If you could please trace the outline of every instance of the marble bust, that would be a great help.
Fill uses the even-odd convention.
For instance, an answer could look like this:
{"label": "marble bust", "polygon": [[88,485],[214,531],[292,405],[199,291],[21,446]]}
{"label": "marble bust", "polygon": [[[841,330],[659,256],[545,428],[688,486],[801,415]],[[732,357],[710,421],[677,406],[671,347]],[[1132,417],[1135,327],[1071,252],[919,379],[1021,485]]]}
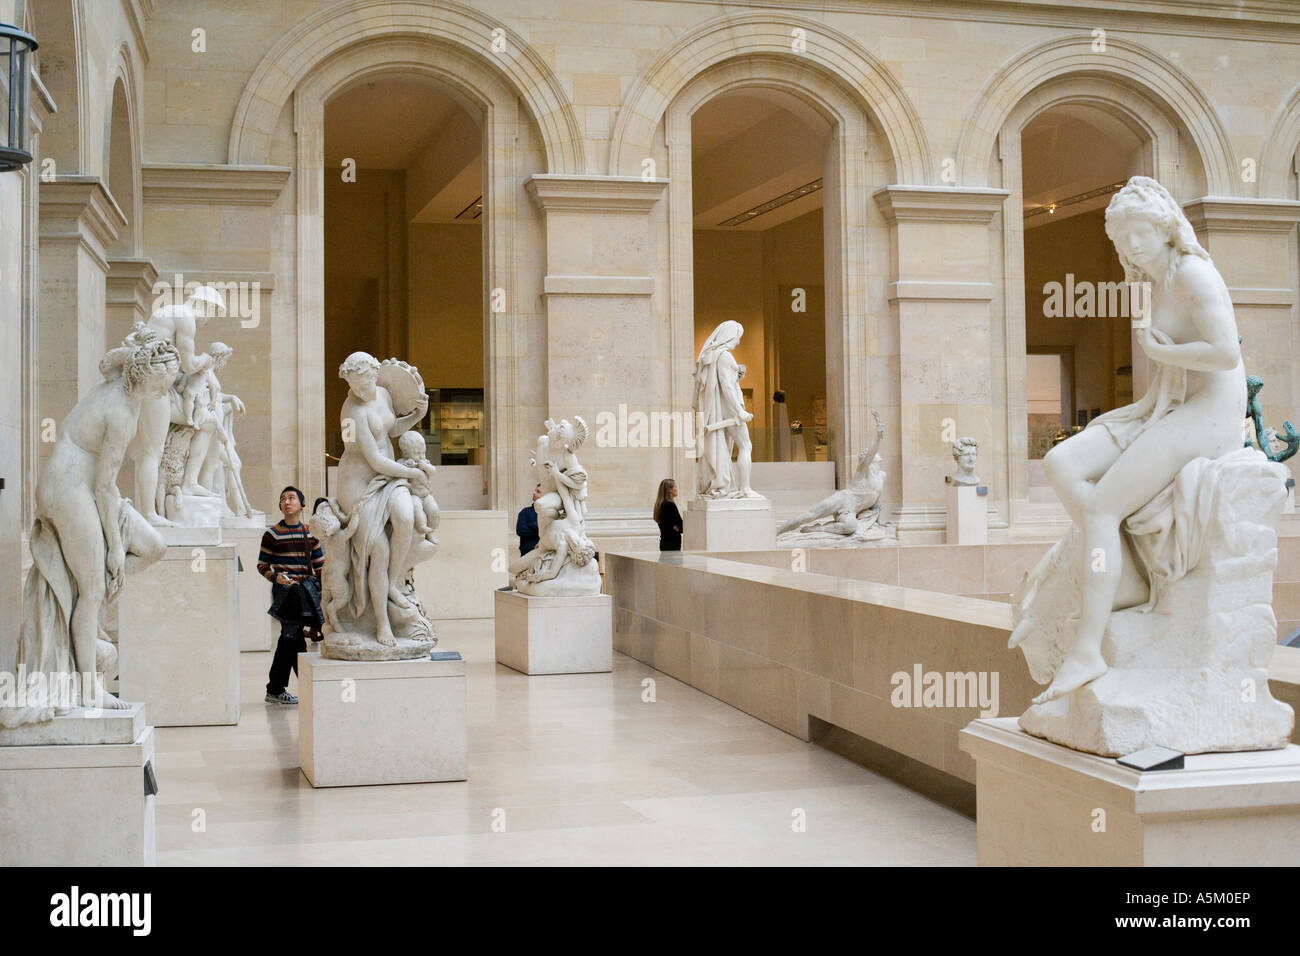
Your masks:
{"label": "marble bust", "polygon": [[1053,448],[1044,459],[1044,472],[1075,525],[1028,575],[1014,596],[1012,647],[1021,647],[1033,678],[1049,685],[1019,720],[1023,730],[1081,750],[1115,756],[1156,744],[1189,753],[1285,747],[1294,721],[1292,709],[1269,695],[1267,666],[1277,633],[1271,602],[1272,571],[1277,562],[1275,525],[1284,499],[1287,470],[1254,448],[1241,448],[1241,421],[1248,391],[1229,291],[1176,201],[1158,182],[1135,176],[1110,200],[1105,227],[1130,281],[1150,284],[1149,328],[1136,325],[1136,340],[1152,364],[1151,386],[1141,400],[1093,419],[1085,429]]}
{"label": "marble bust", "polygon": [[[431,470],[394,457],[393,439],[403,437],[427,413],[428,397],[417,369],[395,358],[380,362],[363,351],[348,356],[338,371],[350,388],[340,413],[345,446],[337,471],[337,496],[319,504],[310,524],[314,532],[318,531],[326,559],[322,583],[322,608],[325,618],[322,656],[350,660],[401,660],[427,656],[437,642],[433,626],[414,587],[414,566],[434,556],[438,543],[428,522]],[[402,448],[414,451],[408,441]]]}
{"label": "marble bust", "polygon": [[972,437],[960,437],[952,444],[952,454],[956,467],[954,474],[948,479],[951,484],[962,486],[971,486],[979,484],[979,478],[975,473],[976,461],[978,453],[978,442]]}
{"label": "marble bust", "polygon": [[[125,706],[105,689],[104,680],[116,672],[117,650],[101,627],[101,610],[118,597],[126,576],[161,559],[167,547],[160,533],[117,491],[116,480],[145,402],[164,400],[180,368],[178,349],[151,329],[139,323],[119,347],[108,351],[98,366],[105,380],[83,395],[61,423],[52,452],[35,488],[35,519],[29,538],[33,561],[24,586],[22,623],[16,634],[8,626],[0,630],[0,669],[19,675],[28,691],[27,700],[0,707],[0,728],[40,722],[78,708],[120,709]],[[33,696],[32,687],[44,688]]]}
{"label": "marble bust", "polygon": [[[752,447],[747,425],[754,416],[746,410],[739,383],[745,369],[735,361],[732,351],[739,343],[744,330],[739,322],[729,320],[720,324],[706,340],[697,359],[694,380],[694,411],[698,429],[697,490],[701,498],[763,498],[749,486],[752,463]],[[736,456],[733,468],[733,450]]]}
{"label": "marble bust", "polygon": [[541,493],[533,503],[538,519],[539,543],[533,550],[512,562],[509,569],[517,591],[535,597],[570,597],[594,595],[600,593],[600,579],[595,547],[586,535],[585,524],[588,475],[575,454],[589,433],[583,418],[575,416],[573,420],[545,421],[547,432],[539,437],[533,460]]}

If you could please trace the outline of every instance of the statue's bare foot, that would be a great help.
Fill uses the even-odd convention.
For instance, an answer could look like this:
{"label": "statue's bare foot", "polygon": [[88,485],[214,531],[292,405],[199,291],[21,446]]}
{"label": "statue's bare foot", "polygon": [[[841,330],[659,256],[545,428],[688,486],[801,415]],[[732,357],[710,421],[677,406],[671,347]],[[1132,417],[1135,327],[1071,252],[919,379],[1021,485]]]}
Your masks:
{"label": "statue's bare foot", "polygon": [[122,701],[114,695],[104,690],[100,695],[98,705],[100,709],[109,710],[122,710],[129,709],[131,705]]}
{"label": "statue's bare foot", "polygon": [[176,522],[167,519],[160,515],[154,514],[147,517],[149,524],[155,527],[177,527]]}
{"label": "statue's bare foot", "polygon": [[216,493],[196,483],[186,485],[182,485],[180,491],[182,494],[199,497],[218,497]]}
{"label": "statue's bare foot", "polygon": [[396,646],[397,640],[391,631],[382,631],[376,635],[378,643],[387,646]]}
{"label": "statue's bare foot", "polygon": [[1062,697],[1081,687],[1105,673],[1108,668],[1106,663],[1098,652],[1079,659],[1072,654],[1066,659],[1058,670],[1052,682],[1044,692],[1033,699],[1033,704],[1042,704]]}

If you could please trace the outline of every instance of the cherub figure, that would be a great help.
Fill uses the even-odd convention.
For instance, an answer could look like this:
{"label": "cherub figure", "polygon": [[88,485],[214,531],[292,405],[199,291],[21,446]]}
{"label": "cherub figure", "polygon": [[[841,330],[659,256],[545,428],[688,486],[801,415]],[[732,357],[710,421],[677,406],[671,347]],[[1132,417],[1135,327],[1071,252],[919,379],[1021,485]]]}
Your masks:
{"label": "cherub figure", "polygon": [[402,457],[398,460],[400,464],[417,469],[423,474],[423,479],[410,481],[411,494],[417,498],[420,506],[415,512],[415,532],[431,540],[439,524],[440,512],[432,490],[432,481],[437,468],[427,459],[425,439],[418,432],[411,430],[402,434],[398,440],[398,447]]}
{"label": "cherub figure", "polygon": [[[543,497],[552,493],[558,500],[558,511],[562,514],[576,513],[579,522],[586,516],[587,473],[576,457],[576,451],[588,436],[588,428],[582,417],[574,416],[575,425],[565,418],[558,423],[546,419],[547,435],[540,436],[535,463],[538,468],[538,478],[543,490]],[[536,506],[540,517],[543,507],[551,506],[549,500],[545,506]]]}

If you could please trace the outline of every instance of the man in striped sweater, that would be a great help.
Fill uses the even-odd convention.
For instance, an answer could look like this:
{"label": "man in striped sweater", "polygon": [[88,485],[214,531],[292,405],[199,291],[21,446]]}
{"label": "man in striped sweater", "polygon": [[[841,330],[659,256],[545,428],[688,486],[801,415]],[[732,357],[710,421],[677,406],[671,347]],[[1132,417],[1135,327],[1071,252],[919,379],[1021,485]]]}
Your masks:
{"label": "man in striped sweater", "polygon": [[276,618],[281,621],[281,631],[271,664],[265,699],[267,703],[298,704],[298,698],[288,693],[287,686],[290,670],[297,674],[297,655],[306,651],[303,616],[295,609],[301,605],[285,592],[309,578],[318,581],[324,562],[323,550],[301,518],[305,500],[302,492],[290,485],[281,492],[279,506],[284,518],[263,534],[258,562],[258,572],[272,583],[272,613],[278,608],[289,613]]}

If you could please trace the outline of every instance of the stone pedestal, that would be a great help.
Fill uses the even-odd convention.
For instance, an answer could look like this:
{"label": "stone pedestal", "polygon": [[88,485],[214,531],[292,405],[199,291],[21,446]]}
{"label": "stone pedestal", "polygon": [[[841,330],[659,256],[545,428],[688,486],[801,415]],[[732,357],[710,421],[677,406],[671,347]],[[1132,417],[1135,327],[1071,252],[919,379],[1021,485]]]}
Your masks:
{"label": "stone pedestal", "polygon": [[508,583],[507,568],[511,552],[510,545],[516,541],[507,532],[512,528],[504,511],[442,511],[436,536],[439,540],[439,549],[433,558],[415,566],[415,585],[428,615],[436,620],[492,617],[494,611],[492,593]]}
{"label": "stone pedestal", "polygon": [[776,547],[775,521],[771,502],[766,499],[718,499],[696,498],[687,502],[683,544],[686,551],[717,551],[770,550]]}
{"label": "stone pedestal", "polygon": [[947,516],[946,543],[950,545],[987,545],[987,522],[986,497],[979,494],[980,487],[972,485],[959,485],[948,483],[947,487]]}
{"label": "stone pedestal", "polygon": [[156,726],[231,725],[239,721],[239,615],[235,545],[227,544],[208,547],[168,547],[163,559],[138,573],[129,575],[118,603],[119,686],[123,699],[145,701]]}
{"label": "stone pedestal", "polygon": [[154,755],[154,729],[146,724],[143,703],[122,711],[76,711],[45,723],[0,731],[0,866],[55,866],[82,867],[154,865],[155,859],[155,797],[146,791],[146,770]]}
{"label": "stone pedestal", "polygon": [[1300,836],[1300,747],[1290,745],[1283,750],[1187,756],[1184,770],[1140,772],[1119,765],[1114,759],[1081,753],[1034,737],[1018,729],[1015,717],[973,720],[960,734],[960,745],[977,763],[977,836],[979,865],[1034,866],[1251,866],[1292,865]]}
{"label": "stone pedestal", "polygon": [[253,518],[233,517],[223,518],[221,524],[223,541],[234,545],[238,559],[237,588],[239,599],[239,630],[241,651],[272,651],[278,633],[274,621],[267,613],[271,600],[271,583],[258,573],[257,564],[262,536],[266,529],[265,515],[258,513]]}
{"label": "stone pedestal", "polygon": [[499,592],[495,593],[495,641],[496,661],[528,675],[608,672],[612,670],[612,597],[602,594],[580,597],[533,597],[513,591]]}
{"label": "stone pedestal", "polygon": [[418,783],[467,780],[467,722],[465,662],[460,659],[357,662],[327,659],[311,653],[299,655],[299,764],[312,787]]}
{"label": "stone pedestal", "polygon": [[156,529],[169,547],[207,547],[220,544],[222,540],[221,528],[215,525],[209,526],[177,526],[163,526]]}

